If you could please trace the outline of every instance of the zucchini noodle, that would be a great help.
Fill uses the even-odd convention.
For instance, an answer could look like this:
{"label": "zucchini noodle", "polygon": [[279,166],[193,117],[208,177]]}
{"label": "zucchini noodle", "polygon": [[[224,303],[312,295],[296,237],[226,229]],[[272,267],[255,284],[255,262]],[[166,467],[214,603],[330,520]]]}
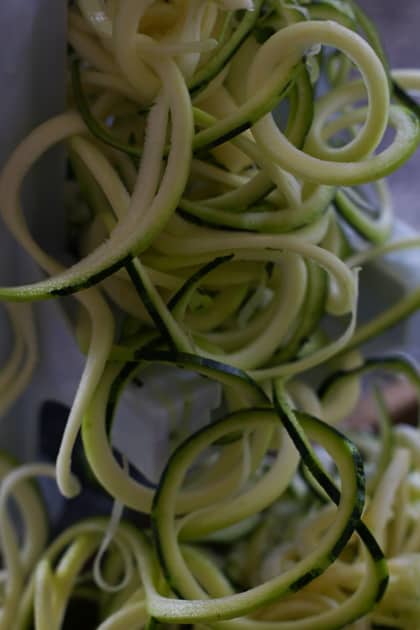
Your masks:
{"label": "zucchini noodle", "polygon": [[[420,614],[416,584],[420,561],[420,433],[418,427],[394,427],[382,391],[384,374],[406,378],[420,400],[420,377],[416,365],[401,353],[366,358],[362,345],[420,308],[420,289],[415,289],[369,321],[359,324],[359,274],[376,259],[420,245],[418,237],[393,242],[392,188],[384,178],[408,161],[420,142],[419,69],[391,70],[374,26],[353,0],[77,0],[68,6],[69,81],[67,110],[36,127],[15,149],[0,174],[0,210],[5,224],[19,245],[46,274],[38,283],[0,287],[13,339],[0,373],[0,409],[4,416],[24,392],[42,355],[38,345],[35,300],[72,298],[62,306],[85,360],[54,463],[19,463],[0,452],[0,630],[54,630],[81,625],[73,616],[76,608],[100,630],[151,630],[157,627],[234,630],[414,629]],[[33,238],[23,210],[22,189],[26,176],[44,153],[64,143],[67,161],[66,190],[70,251],[57,261]],[[124,426],[125,403],[134,398],[137,416],[147,415],[138,395],[159,373],[168,406],[161,471],[153,480],[147,473],[146,459],[153,419],[145,418],[142,428]],[[54,523],[35,477],[51,477],[67,500],[88,490],[110,508],[108,517],[79,518],[71,527]],[[378,426],[345,434],[337,427],[354,412],[373,379]],[[195,377],[194,384],[213,382],[222,394],[217,410],[200,400],[197,408],[181,374]],[[120,429],[133,447],[120,446]],[[172,396],[177,386],[183,412]]]}
{"label": "zucchini noodle", "polygon": [[6,303],[6,309],[9,316],[13,331],[15,342],[6,363],[3,366],[0,375],[0,381],[1,401],[0,405],[1,413],[5,414],[14,402],[28,386],[38,361],[38,342],[33,313],[31,305],[18,305],[11,303]]}

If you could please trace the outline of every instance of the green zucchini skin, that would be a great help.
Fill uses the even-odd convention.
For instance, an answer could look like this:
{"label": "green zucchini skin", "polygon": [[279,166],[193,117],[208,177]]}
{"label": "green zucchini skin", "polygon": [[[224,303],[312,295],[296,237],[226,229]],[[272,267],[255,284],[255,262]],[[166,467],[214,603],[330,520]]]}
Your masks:
{"label": "green zucchini skin", "polygon": [[[212,124],[206,128],[196,133],[193,140],[193,151],[196,152],[212,149],[238,136],[251,127],[264,116],[272,111],[288,95],[301,71],[301,63],[296,63],[291,70],[289,77],[286,81],[282,80],[271,86],[269,93],[264,100],[260,99],[248,106],[243,106],[234,116],[230,116],[227,120]],[[202,118],[213,122],[213,118],[206,115]]]}
{"label": "green zucchini skin", "polygon": [[[292,239],[306,241],[336,256],[338,266],[346,257],[346,240],[337,222],[335,243],[332,237],[327,244],[327,230],[318,230],[316,221],[328,226],[334,223],[336,215],[369,243],[382,244],[389,236],[389,225],[383,227],[369,214],[372,209],[354,199],[342,185],[352,186],[392,171],[413,152],[420,139],[420,107],[397,81],[391,78],[379,39],[374,27],[352,0],[316,0],[294,8],[286,3],[260,0],[255,0],[254,11],[227,15],[215,54],[187,81],[180,72],[180,82],[184,87],[186,107],[191,125],[187,151],[183,152],[184,159],[179,160],[180,168],[184,168],[182,183],[178,185],[176,174],[165,207],[159,208],[161,221],[146,223],[145,235],[135,234],[137,217],[131,214],[132,221],[124,224],[124,230],[115,229],[119,233],[115,240],[111,234],[112,247],[94,253],[92,257],[51,280],[21,287],[0,288],[0,299],[33,300],[68,295],[98,284],[118,270],[125,268],[133,287],[152,320],[156,330],[144,332],[139,323],[140,333],[136,340],[123,337],[120,345],[115,345],[103,372],[104,382],[98,398],[103,404],[100,415],[104,420],[106,439],[100,442],[105,466],[111,466],[111,459],[106,460],[104,454],[107,447],[111,445],[111,430],[117,405],[124,388],[142,368],[150,364],[160,364],[196,372],[221,384],[229,392],[233,390],[231,399],[227,396],[227,405],[237,410],[223,418],[204,427],[186,439],[171,456],[157,487],[152,484],[147,489],[150,501],[144,511],[149,513],[151,501],[152,543],[148,534],[133,533],[150,552],[152,571],[144,574],[159,595],[156,599],[150,598],[150,616],[144,626],[148,630],[163,627],[172,622],[186,624],[193,629],[195,622],[222,630],[337,630],[368,613],[384,594],[388,580],[386,561],[378,543],[363,521],[363,512],[365,496],[365,482],[362,461],[356,446],[339,432],[313,416],[290,408],[284,389],[285,381],[274,381],[271,396],[251,378],[247,372],[223,363],[223,353],[230,351],[228,346],[220,342],[219,362],[194,353],[195,347],[202,348],[203,354],[215,347],[219,350],[216,339],[210,340],[211,326],[204,332],[209,332],[206,345],[206,336],[192,326],[186,313],[194,292],[204,283],[211,293],[217,282],[205,284],[207,275],[236,258],[229,245],[225,250],[226,256],[217,255],[218,242],[214,254],[207,252],[194,256],[194,239],[200,240],[202,234],[191,223],[217,229],[210,238],[223,240],[228,230],[253,233],[253,236],[237,235],[241,238],[255,238],[256,248],[264,240],[254,234],[259,232],[264,234],[277,233],[290,234]],[[331,29],[334,21],[356,31],[363,31],[385,66],[393,88],[393,96],[407,108],[391,107],[391,124],[394,118],[402,153],[394,153],[388,164],[375,162],[374,148],[371,155],[373,166],[366,160],[368,171],[341,182],[334,174],[334,159],[330,160],[332,174],[311,177],[309,169],[300,171],[297,167],[289,173],[286,163],[278,162],[290,178],[288,185],[281,191],[281,178],[271,174],[269,163],[246,151],[246,142],[251,143],[242,132],[251,130],[258,146],[257,125],[283,99],[287,100],[289,114],[284,133],[291,145],[315,158],[320,158],[315,151],[311,154],[311,127],[316,125],[318,111],[314,112],[315,90],[302,58],[308,60],[312,54],[322,61],[324,53],[305,52],[300,55],[300,60],[276,86],[273,80],[260,88],[265,98],[251,98],[252,103],[238,106],[237,112],[220,121],[193,105],[195,97],[200,95],[224,71],[231,60],[254,30],[259,43],[263,42],[275,19],[270,13],[286,16],[283,26],[288,24],[287,14],[295,15],[292,21],[304,22],[308,19],[330,20]],[[211,518],[206,522],[197,524],[201,509],[223,510],[223,502],[233,503],[235,498],[246,494],[246,484],[265,474],[280,431],[290,439],[299,455],[305,479],[309,487],[324,503],[337,505],[337,519],[323,536],[319,548],[309,555],[310,561],[305,563],[305,558],[281,575],[254,589],[240,593],[213,593],[211,587],[207,587],[205,579],[200,580],[188,563],[178,566],[178,560],[187,547],[183,542],[192,543],[226,545],[240,540],[255,530],[263,517],[261,509],[242,519],[237,513],[233,523],[223,528],[223,519]],[[275,626],[249,618],[242,621],[238,616],[254,612],[282,597],[297,593],[319,576],[338,558],[353,536],[360,538],[371,582],[365,597],[360,597],[342,621],[325,621],[314,618],[313,623],[309,618],[287,624]],[[256,366],[255,369],[276,366],[308,356],[314,345],[323,343],[320,323],[325,313],[338,314],[328,310],[331,286],[325,269],[305,257],[304,264],[308,277],[308,285],[297,316],[281,341],[274,344],[274,349],[268,360],[269,364]],[[199,455],[209,444],[220,452],[224,449],[230,454],[243,446],[243,483],[230,493],[216,499],[209,493],[206,505],[199,503],[192,508],[174,507],[182,484],[182,475],[192,467],[193,457]],[[91,135],[103,145],[102,149],[119,160],[120,167],[126,178],[122,178],[131,192],[134,188],[135,173],[131,178],[130,166],[138,169],[141,158],[145,159],[143,147],[119,141],[112,131],[96,119],[90,106],[90,95],[84,94],[79,65],[76,61],[72,68],[73,91],[78,109]],[[355,369],[335,372],[322,383],[319,392],[321,402],[329,395],[334,396],[334,387],[346,380],[361,376],[369,371],[379,369],[402,373],[420,390],[420,377],[415,366],[403,357],[390,356],[377,359],[369,359]],[[207,160],[208,152],[232,140],[231,147],[238,149],[245,155],[248,166],[235,172],[220,166],[224,161],[212,156],[209,164],[196,171],[205,181],[199,180],[196,190],[190,183],[187,162],[195,156]],[[104,208],[112,215],[114,211],[101,188],[88,173],[79,172],[78,179],[88,204],[96,218]],[[184,234],[183,229],[186,235],[185,252],[178,252],[178,259],[184,258],[184,263],[177,261],[175,275],[156,273],[160,270],[151,265],[150,278],[154,274],[156,285],[164,291],[176,291],[168,301],[161,296],[149,278],[145,261],[155,259],[168,271],[172,262],[170,240]],[[358,112],[359,118],[344,117],[351,111],[344,103],[342,128],[334,133],[334,116],[327,120],[325,137],[331,141],[333,149],[335,133],[349,130],[356,137],[355,127],[363,125],[364,111]],[[378,462],[377,474],[368,490],[373,490],[392,453],[392,444],[389,418],[384,418],[383,451]],[[254,287],[248,275],[241,286],[245,288],[245,296],[239,300],[222,323],[212,327],[217,333],[226,334],[225,325],[229,326],[246,302]],[[89,452],[94,450],[93,443],[100,435],[94,431],[92,419],[83,421],[83,439],[89,463],[101,461],[100,454]],[[328,451],[338,466],[341,485],[324,469],[311,443],[317,442]],[[339,89],[349,76],[351,64],[341,64],[338,79],[331,66],[331,84]],[[167,166],[171,151],[177,143],[162,139],[158,170]],[[260,301],[255,300],[256,309],[264,309],[272,296],[270,283],[260,283],[266,292]],[[204,199],[200,197],[201,190],[207,193],[208,183],[216,181],[217,194]],[[402,317],[419,306],[419,292],[403,311]],[[220,471],[206,470],[204,476],[205,483],[216,478]],[[246,460],[258,437],[257,454],[251,464]],[[170,111],[170,129],[183,126],[174,124],[176,107]],[[102,486],[118,499],[118,490],[111,492],[112,479],[108,488],[104,480]],[[185,269],[196,269],[200,264],[204,264],[185,279]],[[192,492],[202,493],[202,486],[197,483]],[[292,290],[286,297],[296,294],[297,285],[293,283]],[[203,240],[212,230],[202,229]],[[146,481],[137,484],[137,490],[148,485]],[[357,334],[348,345],[361,341]],[[389,318],[382,328],[390,327],[393,323]],[[314,188],[319,193],[314,202],[312,196]],[[252,191],[253,197],[246,200],[247,190]],[[275,262],[268,262],[264,270],[269,278],[268,266]],[[130,157],[131,162],[120,155],[117,150]],[[152,108],[144,108],[144,114],[149,114]],[[181,221],[180,216],[189,220],[190,224]],[[232,470],[239,460],[232,460]],[[162,82],[166,84],[166,75],[162,74]],[[214,257],[209,263],[206,253]],[[212,302],[203,300],[205,308]],[[268,29],[263,23],[268,16]],[[237,16],[238,20],[232,28],[232,22]],[[282,242],[287,251],[286,237]],[[111,372],[112,380],[105,380]],[[328,136],[328,123],[332,132]],[[114,219],[124,215],[116,213]],[[270,256],[276,251],[274,244]],[[132,507],[124,497],[123,502]],[[302,210],[309,196],[311,199]],[[97,391],[91,395],[94,401]],[[165,584],[160,571],[164,572]],[[303,228],[301,233],[292,233]],[[334,536],[328,536],[332,529]],[[337,608],[342,608],[339,600]]]}
{"label": "green zucchini skin", "polygon": [[122,142],[115,135],[111,133],[107,127],[95,118],[91,111],[88,98],[86,96],[83,89],[80,70],[80,61],[76,60],[72,63],[71,70],[72,88],[77,107],[91,135],[103,143],[128,155],[133,158],[137,163],[143,154],[143,148]]}
{"label": "green zucchini skin", "polygon": [[229,209],[214,208],[203,203],[182,199],[179,204],[179,213],[190,221],[203,225],[223,229],[248,232],[275,233],[290,233],[311,224],[318,219],[326,214],[333,199],[335,190],[333,187],[319,187],[319,188],[297,207],[293,208],[279,209],[268,203],[249,207],[240,212]]}
{"label": "green zucchini skin", "polygon": [[[302,431],[305,426],[305,419],[311,421],[315,420],[305,413],[290,410],[278,396],[276,388],[274,388],[273,396],[275,408],[282,419],[302,457],[304,464],[331,500],[337,505],[340,500],[340,492],[328,474],[324,472],[314,458],[309,456],[311,449]],[[389,574],[385,556],[374,537],[361,519],[360,513],[353,525],[361,540],[364,544],[374,563],[375,585],[371,594],[365,603],[364,610],[356,613],[355,619],[371,609],[373,603],[380,601],[384,594],[389,580]],[[355,464],[358,469],[359,482],[364,501],[364,492],[365,482],[363,461],[354,444],[345,437],[350,449],[355,453]],[[311,477],[305,476],[306,481]],[[315,490],[316,494],[319,498],[319,493]]]}
{"label": "green zucchini skin", "polygon": [[204,265],[185,281],[178,291],[172,296],[168,303],[168,309],[172,312],[182,304],[184,300],[188,300],[190,294],[209,273],[225,263],[234,259],[234,254],[217,257],[205,265]]}
{"label": "green zucchini skin", "polygon": [[284,134],[297,148],[303,148],[307,136],[313,121],[314,113],[314,90],[307,70],[304,66],[300,72],[299,72],[289,93],[289,114]]}
{"label": "green zucchini skin", "polygon": [[[200,430],[178,447],[170,459],[156,491],[152,509],[152,520],[155,544],[161,565],[164,569],[170,588],[181,597],[191,598],[183,589],[183,583],[174,574],[172,561],[165,540],[168,522],[171,518],[168,504],[174,475],[179,475],[178,466],[182,467],[186,456],[201,443],[219,443],[221,435],[241,433],[252,427],[263,430],[265,426],[284,426],[298,449],[302,459],[333,502],[340,504],[341,495],[334,482],[325,471],[314,456],[308,438],[314,439],[322,444],[331,441],[335,444],[343,458],[350,462],[352,491],[347,507],[348,513],[340,534],[314,565],[308,568],[281,589],[271,592],[261,600],[248,602],[238,610],[223,613],[223,618],[227,619],[256,609],[283,595],[297,591],[326,569],[338,556],[355,530],[359,534],[374,562],[374,581],[369,597],[369,607],[363,602],[366,611],[370,608],[374,599],[379,600],[385,590],[387,579],[386,564],[382,553],[370,533],[360,520],[364,501],[364,484],[363,467],[359,454],[352,443],[335,430],[309,415],[290,410],[283,400],[274,394],[275,411],[264,393],[245,373],[210,360],[185,353],[173,353],[169,351],[143,348],[136,351],[135,361],[158,362],[198,371],[202,374],[243,388],[254,401],[258,398],[265,406],[239,411]],[[211,622],[213,612],[204,619]],[[159,619],[159,613],[154,610],[153,615]],[[324,627],[338,628],[340,626],[332,625]],[[360,611],[354,611],[355,619]],[[167,620],[164,614],[161,621]]]}
{"label": "green zucchini skin", "polygon": [[375,371],[383,371],[401,374],[405,376],[417,389],[420,388],[420,375],[415,362],[405,355],[401,354],[397,354],[380,357],[373,357],[367,359],[359,366],[350,370],[340,370],[333,373],[322,382],[318,390],[318,394],[322,399],[330,389],[334,387],[338,382]]}
{"label": "green zucchini skin", "polygon": [[182,597],[189,597],[188,592],[175,566],[171,545],[166,538],[171,518],[171,498],[180,480],[181,470],[192,451],[196,452],[200,445],[213,442],[227,433],[258,426],[284,424],[302,455],[303,452],[313,472],[338,503],[340,499],[340,494],[327,475],[309,453],[305,439],[301,438],[303,429],[311,437],[323,442],[325,438],[330,444],[334,443],[346,461],[351,462],[348,481],[352,488],[346,509],[347,516],[337,538],[320,553],[313,565],[279,586],[268,590],[263,596],[246,600],[235,608],[220,614],[217,619],[225,619],[249,612],[283,595],[297,591],[325,570],[340,553],[351,536],[360,520],[364,498],[364,481],[362,464],[354,446],[337,432],[315,418],[305,415],[298,417],[302,427],[296,432],[288,416],[282,411],[264,408],[257,408],[250,410],[237,412],[201,430],[185,441],[173,454],[166,467],[155,495],[152,512],[152,522],[155,544],[160,561],[171,589]]}
{"label": "green zucchini skin", "polygon": [[142,272],[142,268],[137,265],[135,260],[130,260],[125,266],[125,267],[140,298],[140,299],[147,310],[163,340],[174,350],[176,346],[174,340],[161,314],[159,307],[154,300],[152,296],[147,289],[145,282],[145,278]]}
{"label": "green zucchini skin", "polygon": [[324,313],[327,296],[328,284],[328,278],[325,271],[310,261],[307,263],[308,273],[308,287],[307,294],[302,311],[301,319],[290,339],[285,347],[280,349],[273,357],[272,362],[288,361],[297,357],[304,349],[306,343],[316,331]]}
{"label": "green zucchini skin", "polygon": [[413,112],[414,115],[420,120],[420,106],[417,102],[396,80],[392,80],[393,93],[397,100],[404,106]]}
{"label": "green zucchini skin", "polygon": [[226,66],[253,29],[259,18],[265,0],[255,0],[253,11],[246,11],[231,37],[215,52],[210,61],[193,76],[188,85],[191,95],[195,96],[201,92],[223,69]]}
{"label": "green zucchini skin", "polygon": [[[383,212],[378,208],[373,209],[369,204],[364,204],[362,200],[358,200],[351,196],[351,190],[343,188],[338,190],[335,197],[334,204],[339,214],[353,230],[354,230],[363,238],[374,244],[381,244],[387,241],[390,236],[392,228],[392,213],[387,211],[387,207]],[[377,218],[370,217],[367,211],[374,209],[379,215]]]}
{"label": "green zucchini skin", "polygon": [[270,400],[259,385],[244,371],[238,368],[198,355],[181,352],[174,353],[169,351],[159,350],[141,349],[133,352],[133,361],[155,362],[173,366],[194,371],[206,377],[211,378],[229,387],[236,387],[243,392],[243,396],[248,396],[255,404],[262,405],[270,405]]}

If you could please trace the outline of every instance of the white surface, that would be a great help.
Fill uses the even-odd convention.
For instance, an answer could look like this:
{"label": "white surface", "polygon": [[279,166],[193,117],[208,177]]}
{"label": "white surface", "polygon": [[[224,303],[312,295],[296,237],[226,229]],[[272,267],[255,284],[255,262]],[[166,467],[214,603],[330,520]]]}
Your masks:
{"label": "white surface", "polygon": [[183,370],[154,366],[140,375],[143,385],[140,389],[135,387],[128,388],[121,399],[112,436],[113,445],[122,452],[153,482],[157,482],[172,448],[193,431],[210,422],[210,412],[220,405],[220,388],[216,383]]}

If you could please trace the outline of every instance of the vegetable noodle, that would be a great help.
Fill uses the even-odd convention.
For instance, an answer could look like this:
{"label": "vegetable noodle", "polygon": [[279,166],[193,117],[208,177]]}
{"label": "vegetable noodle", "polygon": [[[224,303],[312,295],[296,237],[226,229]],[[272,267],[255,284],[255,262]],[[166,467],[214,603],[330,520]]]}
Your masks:
{"label": "vegetable noodle", "polygon": [[[419,288],[364,323],[359,323],[358,277],[370,263],[393,251],[419,247],[419,238],[392,241],[393,207],[387,176],[408,161],[420,143],[420,110],[413,96],[420,91],[420,69],[391,71],[373,24],[353,0],[79,0],[68,7],[68,101],[66,111],[42,123],[23,140],[10,157],[0,176],[0,204],[3,221],[21,247],[45,271],[45,279],[32,284],[0,287],[0,297],[11,320],[15,343],[0,375],[0,408],[3,414],[28,386],[39,355],[32,301],[71,296],[76,307],[70,318],[76,340],[86,359],[55,462],[18,464],[5,455],[0,455],[0,540],[2,554],[0,628],[58,630],[72,624],[73,604],[95,617],[88,627],[107,630],[189,626],[197,630],[298,630],[414,628],[420,615],[416,585],[420,554],[419,505],[420,435],[418,427],[393,426],[380,385],[374,388],[379,429],[344,432],[336,427],[356,410],[367,374],[383,385],[383,373],[405,377],[419,393],[420,377],[414,364],[404,355],[364,356],[361,347],[420,308]],[[148,482],[142,467],[142,436],[131,427],[140,452],[136,460],[117,450],[112,436],[124,390],[138,391],[139,381],[152,365],[168,380],[181,369],[218,383],[223,401],[211,421],[187,431],[178,426],[165,467],[156,485]],[[55,259],[36,242],[27,225],[20,199],[23,182],[30,169],[49,149],[62,142],[66,147],[67,173],[65,185],[70,266]],[[87,482],[114,501],[110,517],[86,518],[50,536],[50,516],[33,478],[51,477],[67,500],[78,495]],[[80,435],[86,480],[73,474],[72,455]]]}

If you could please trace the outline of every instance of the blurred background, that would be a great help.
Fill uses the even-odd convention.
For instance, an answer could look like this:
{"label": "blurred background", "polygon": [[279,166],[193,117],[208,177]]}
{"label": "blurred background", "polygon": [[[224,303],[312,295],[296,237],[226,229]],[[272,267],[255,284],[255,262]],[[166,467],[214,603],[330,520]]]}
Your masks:
{"label": "blurred background", "polygon": [[420,38],[419,34],[420,18],[420,3],[416,0],[400,0],[396,2],[392,0],[359,0],[359,4],[373,20],[379,29],[381,34],[392,65],[396,67],[403,67],[409,63],[418,67],[420,60]]}
{"label": "blurred background", "polygon": [[[392,0],[359,0],[359,4],[374,22],[378,29],[392,68],[420,67],[420,2],[416,0],[400,0],[396,2]],[[414,227],[420,230],[420,151],[397,173],[390,177],[394,199],[396,215]]]}

